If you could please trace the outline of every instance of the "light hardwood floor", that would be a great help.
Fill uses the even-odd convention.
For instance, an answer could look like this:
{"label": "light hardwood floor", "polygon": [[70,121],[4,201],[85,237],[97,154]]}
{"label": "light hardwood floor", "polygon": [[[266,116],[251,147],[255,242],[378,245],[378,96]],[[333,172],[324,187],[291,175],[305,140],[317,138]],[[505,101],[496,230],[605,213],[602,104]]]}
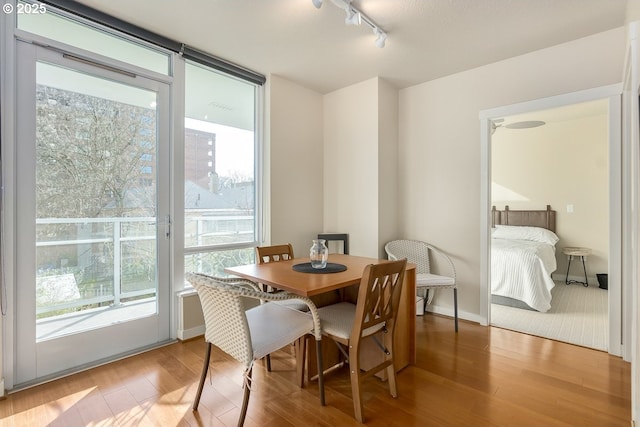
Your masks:
{"label": "light hardwood floor", "polygon": [[[398,376],[399,397],[393,400],[385,383],[373,377],[366,381],[363,394],[367,426],[630,426],[630,364],[603,352],[492,327],[460,321],[460,332],[455,335],[452,319],[431,315],[417,317],[417,363],[402,370]],[[197,387],[205,345],[201,338],[174,344],[29,389],[10,394],[0,404],[0,426],[233,426],[236,422],[242,397],[241,367],[216,349],[212,354],[211,378],[207,379],[198,413],[191,412],[191,404]],[[300,390],[295,384],[295,368],[289,347],[272,356],[272,372],[268,373],[261,362],[254,367],[254,383],[245,426],[346,426],[361,425],[354,419],[348,373],[341,369],[326,376],[326,407],[319,406],[317,385],[313,383]]]}

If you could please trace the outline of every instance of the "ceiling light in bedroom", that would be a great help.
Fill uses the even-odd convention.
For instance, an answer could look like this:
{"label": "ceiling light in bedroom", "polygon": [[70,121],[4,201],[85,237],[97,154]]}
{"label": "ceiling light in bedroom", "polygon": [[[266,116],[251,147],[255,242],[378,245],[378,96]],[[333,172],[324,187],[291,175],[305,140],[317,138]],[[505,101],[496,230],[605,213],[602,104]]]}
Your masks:
{"label": "ceiling light in bedroom", "polygon": [[539,121],[533,120],[531,121],[521,121],[512,123],[505,125],[506,128],[513,129],[524,129],[533,128],[545,125],[547,123],[543,121]]}
{"label": "ceiling light in bedroom", "polygon": [[[345,23],[348,25],[359,25],[363,22],[371,28],[376,38],[374,43],[379,48],[384,48],[387,37],[387,34],[374,22],[357,8],[352,5],[352,0],[331,0],[334,4],[344,10],[346,14]],[[323,5],[323,0],[311,0],[314,6],[319,9]]]}
{"label": "ceiling light in bedroom", "polygon": [[504,119],[500,118],[501,119],[496,119],[491,122],[492,127],[491,130],[491,134],[494,134],[497,128],[504,127],[510,129],[526,129],[533,128],[545,125],[547,122],[536,120],[532,120],[513,122],[508,124],[504,124]]}

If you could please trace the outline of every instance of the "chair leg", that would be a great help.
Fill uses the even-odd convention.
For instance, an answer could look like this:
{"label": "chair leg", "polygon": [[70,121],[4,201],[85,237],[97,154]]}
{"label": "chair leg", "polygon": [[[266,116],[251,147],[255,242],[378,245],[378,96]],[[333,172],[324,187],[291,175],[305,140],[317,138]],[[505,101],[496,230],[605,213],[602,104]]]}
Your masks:
{"label": "chair leg", "polygon": [[393,337],[389,333],[385,333],[385,347],[390,350],[389,354],[385,354],[385,360],[391,361],[391,365],[386,368],[390,394],[395,398],[398,398],[396,375],[396,371],[393,356],[395,354],[394,350],[393,341]]}
{"label": "chair leg", "polygon": [[197,410],[203,389],[204,384],[206,377],[208,371],[212,344],[207,341],[207,344],[201,377],[192,409],[193,411],[197,411]]}
{"label": "chair leg", "polygon": [[306,344],[307,336],[299,338],[295,343],[296,359],[296,374],[298,382],[300,388],[304,387],[305,374],[306,354]]}
{"label": "chair leg", "polygon": [[271,372],[271,363],[270,354],[267,354],[266,357],[266,361],[267,371],[270,372]]}
{"label": "chair leg", "polygon": [[355,417],[360,423],[364,423],[364,419],[363,412],[360,382],[361,382],[360,373],[360,366],[358,352],[354,349],[350,347],[349,356],[349,367],[352,391],[352,396],[353,400]]}
{"label": "chair leg", "polygon": [[247,374],[247,381],[244,385],[243,403],[242,404],[241,411],[237,426],[242,427],[244,423],[246,416],[249,401],[250,393],[250,388],[252,373],[252,369],[250,369]]}
{"label": "chair leg", "polygon": [[458,330],[458,313],[457,294],[457,288],[454,288],[454,305],[455,325],[455,331],[457,334]]}
{"label": "chair leg", "polygon": [[[318,375],[318,382],[321,406],[325,406],[324,378],[324,374],[322,350],[321,340],[316,340],[317,363]],[[303,340],[305,339],[303,336]]]}

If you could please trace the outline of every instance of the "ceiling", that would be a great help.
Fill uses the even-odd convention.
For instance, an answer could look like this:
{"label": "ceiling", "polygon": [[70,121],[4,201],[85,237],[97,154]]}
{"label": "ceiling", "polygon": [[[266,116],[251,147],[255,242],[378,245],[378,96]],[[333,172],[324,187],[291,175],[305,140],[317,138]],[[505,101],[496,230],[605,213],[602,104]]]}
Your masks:
{"label": "ceiling", "polygon": [[353,4],[389,34],[385,48],[375,47],[373,31],[367,25],[349,26],[344,24],[345,12],[328,0],[317,10],[310,0],[112,0],[77,0],[88,6],[265,75],[275,74],[321,93],[327,93],[378,76],[384,78],[399,89],[622,26],[625,22],[627,0],[353,0]]}

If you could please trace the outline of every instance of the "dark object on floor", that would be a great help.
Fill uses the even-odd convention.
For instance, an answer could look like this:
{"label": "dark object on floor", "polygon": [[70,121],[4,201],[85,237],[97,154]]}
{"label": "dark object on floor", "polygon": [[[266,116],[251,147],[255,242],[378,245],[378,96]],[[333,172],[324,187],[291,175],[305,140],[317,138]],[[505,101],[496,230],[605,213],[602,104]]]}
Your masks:
{"label": "dark object on floor", "polygon": [[598,283],[599,283],[599,288],[608,290],[608,274],[596,274]]}

